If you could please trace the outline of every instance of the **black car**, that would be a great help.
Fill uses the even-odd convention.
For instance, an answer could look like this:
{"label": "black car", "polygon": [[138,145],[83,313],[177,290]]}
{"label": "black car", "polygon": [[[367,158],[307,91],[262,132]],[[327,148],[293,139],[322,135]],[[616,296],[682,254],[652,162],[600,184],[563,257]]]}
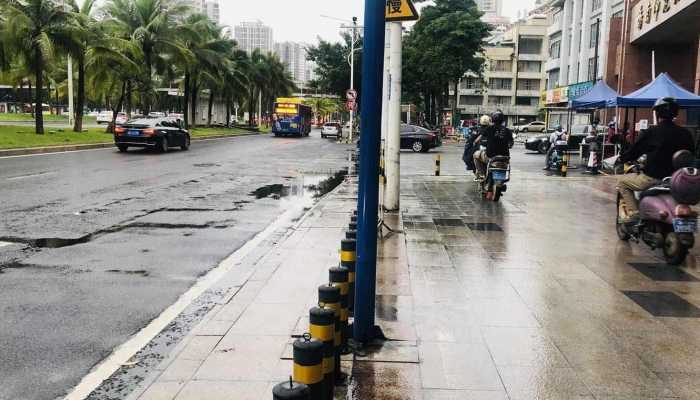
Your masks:
{"label": "black car", "polygon": [[181,120],[169,118],[142,118],[130,120],[123,124],[116,126],[114,130],[114,136],[115,144],[120,152],[126,152],[130,147],[153,148],[163,153],[168,151],[170,147],[179,147],[184,151],[189,149],[191,140],[189,132],[184,129],[184,125]]}
{"label": "black car", "polygon": [[410,149],[416,152],[427,152],[433,148],[440,147],[442,143],[439,133],[419,126],[404,124],[402,124],[400,128],[400,149]]}

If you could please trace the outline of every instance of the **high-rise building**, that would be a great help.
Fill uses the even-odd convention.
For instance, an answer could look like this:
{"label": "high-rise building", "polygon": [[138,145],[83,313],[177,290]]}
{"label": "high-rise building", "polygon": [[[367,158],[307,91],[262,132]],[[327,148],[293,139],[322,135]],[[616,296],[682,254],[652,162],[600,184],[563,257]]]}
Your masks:
{"label": "high-rise building", "polygon": [[315,64],[307,59],[307,50],[308,44],[295,42],[283,42],[275,44],[275,52],[285,66],[287,71],[298,86],[308,83],[311,80],[313,80],[313,72]]}
{"label": "high-rise building", "polygon": [[273,31],[270,27],[265,25],[260,21],[256,21],[254,22],[243,22],[234,26],[234,38],[237,42],[240,48],[250,54],[256,49],[260,49],[264,53],[274,53]]}
{"label": "high-rise building", "polygon": [[476,2],[478,9],[486,14],[491,14],[501,16],[502,14],[502,0],[476,0]]}
{"label": "high-rise building", "polygon": [[219,0],[188,0],[188,2],[197,13],[201,13],[206,15],[213,21],[218,22],[220,21],[220,17]]}

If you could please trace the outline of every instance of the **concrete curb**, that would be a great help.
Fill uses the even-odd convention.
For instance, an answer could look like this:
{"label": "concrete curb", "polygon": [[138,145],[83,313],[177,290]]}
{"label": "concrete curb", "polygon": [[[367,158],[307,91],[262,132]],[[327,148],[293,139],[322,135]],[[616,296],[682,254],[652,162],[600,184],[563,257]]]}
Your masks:
{"label": "concrete curb", "polygon": [[[82,144],[59,146],[53,146],[30,148],[24,148],[0,150],[0,158],[4,157],[26,155],[44,154],[53,153],[70,152],[116,147],[112,141],[107,143]],[[252,132],[233,135],[219,135],[203,137],[192,138],[192,141],[201,141],[213,139],[234,138],[248,136],[263,135],[267,133]]]}

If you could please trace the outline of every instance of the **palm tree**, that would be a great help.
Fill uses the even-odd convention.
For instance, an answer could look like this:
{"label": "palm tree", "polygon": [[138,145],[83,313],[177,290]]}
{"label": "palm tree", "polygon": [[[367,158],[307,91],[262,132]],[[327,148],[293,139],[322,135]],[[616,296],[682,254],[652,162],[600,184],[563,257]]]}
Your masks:
{"label": "palm tree", "polygon": [[84,0],[80,6],[76,0],[68,0],[68,5],[72,11],[76,16],[76,21],[82,32],[82,39],[79,44],[78,52],[75,56],[77,61],[78,79],[77,99],[74,117],[75,119],[73,131],[78,132],[82,132],[83,122],[83,117],[86,97],[85,90],[85,72],[86,54],[91,41],[97,33],[97,22],[93,16],[93,12],[96,0]]}
{"label": "palm tree", "polygon": [[56,56],[56,52],[60,50],[72,52],[76,50],[79,35],[74,16],[53,0],[0,0],[0,10],[5,19],[0,34],[0,38],[3,42],[4,51],[16,57],[26,65],[35,79],[34,111],[35,115],[35,133],[44,134],[43,114],[44,94],[44,77],[49,61]]}
{"label": "palm tree", "polygon": [[140,47],[141,56],[142,72],[139,77],[141,101],[141,111],[147,114],[150,110],[155,91],[154,84],[154,72],[163,72],[177,58],[191,55],[178,39],[177,29],[180,25],[177,16],[186,15],[192,10],[183,3],[166,0],[109,0],[105,9],[109,18],[108,23],[116,34],[123,38],[128,38]]}

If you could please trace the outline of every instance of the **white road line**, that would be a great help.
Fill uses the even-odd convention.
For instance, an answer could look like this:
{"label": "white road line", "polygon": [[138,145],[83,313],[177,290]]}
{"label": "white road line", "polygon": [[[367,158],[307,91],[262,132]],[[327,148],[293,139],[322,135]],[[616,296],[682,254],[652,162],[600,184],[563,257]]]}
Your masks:
{"label": "white road line", "polygon": [[[144,328],[132,337],[125,343],[114,350],[111,355],[95,367],[81,381],[63,400],[84,400],[97,388],[116,371],[154,338],[198,297],[222,278],[233,268],[240,264],[245,257],[279,228],[286,225],[293,226],[298,226],[305,221],[306,217],[321,203],[317,202],[310,210],[304,213],[303,208],[309,204],[300,203],[289,209],[279,216],[275,221],[236,251],[226,258],[216,267],[200,279],[172,305]],[[303,212],[304,216],[295,223],[293,218]]]}
{"label": "white road line", "polygon": [[48,175],[52,175],[57,174],[54,172],[38,172],[40,173],[30,174],[24,175],[7,178],[7,180],[11,181],[14,180],[19,180]]}
{"label": "white road line", "polygon": [[0,157],[0,160],[4,159],[21,158],[30,157],[45,156],[65,154],[85,152],[91,151],[108,150],[113,150],[116,148],[110,147],[105,148],[88,149],[80,150],[61,151],[46,153],[32,154],[20,155],[6,156]]}
{"label": "white road line", "polygon": [[12,245],[15,243],[8,242],[4,242],[0,241],[0,248]]}

